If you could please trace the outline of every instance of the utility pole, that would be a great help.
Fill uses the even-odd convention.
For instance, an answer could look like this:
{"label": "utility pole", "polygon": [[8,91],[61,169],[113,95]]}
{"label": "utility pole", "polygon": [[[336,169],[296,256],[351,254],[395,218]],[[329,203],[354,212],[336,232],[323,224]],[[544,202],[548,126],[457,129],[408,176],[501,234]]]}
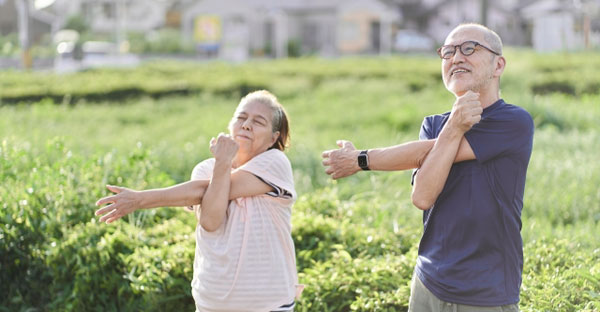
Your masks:
{"label": "utility pole", "polygon": [[588,14],[584,13],[583,20],[584,44],[586,50],[589,50],[591,46],[590,42],[591,22],[590,17]]}
{"label": "utility pole", "polygon": [[488,13],[489,5],[488,0],[481,0],[481,24],[487,26],[488,18]]}
{"label": "utility pole", "polygon": [[15,0],[18,15],[18,19],[19,39],[22,52],[22,64],[24,69],[31,69],[32,65],[32,58],[30,52],[30,48],[29,21],[29,12],[30,8],[29,4],[27,0]]}
{"label": "utility pole", "polygon": [[124,45],[127,39],[126,28],[126,18],[127,14],[126,9],[127,9],[126,5],[125,0],[115,0],[115,5],[116,15],[115,13],[116,21],[115,25],[116,27],[116,42],[119,52],[119,53],[123,53]]}

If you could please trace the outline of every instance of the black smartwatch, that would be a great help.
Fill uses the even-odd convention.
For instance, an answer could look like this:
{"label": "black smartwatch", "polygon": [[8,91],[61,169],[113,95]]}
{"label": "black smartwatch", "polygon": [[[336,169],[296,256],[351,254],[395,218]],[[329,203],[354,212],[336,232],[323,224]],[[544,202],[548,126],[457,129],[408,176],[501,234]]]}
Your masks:
{"label": "black smartwatch", "polygon": [[363,170],[370,170],[369,165],[368,154],[368,150],[363,150],[359,153],[358,158],[358,163],[359,167]]}

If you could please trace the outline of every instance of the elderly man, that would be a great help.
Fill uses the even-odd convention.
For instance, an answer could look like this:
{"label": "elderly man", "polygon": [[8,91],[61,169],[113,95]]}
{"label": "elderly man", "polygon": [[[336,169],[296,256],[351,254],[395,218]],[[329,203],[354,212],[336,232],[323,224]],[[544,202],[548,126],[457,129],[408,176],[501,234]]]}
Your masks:
{"label": "elderly man", "polygon": [[533,124],[531,116],[523,109],[500,100],[499,83],[507,61],[502,55],[502,44],[498,35],[484,26],[476,24],[464,24],[455,28],[448,36],[438,53],[442,60],[442,76],[445,87],[457,97],[451,112],[425,117],[420,132],[420,140],[390,147],[358,151],[349,141],[338,141],[340,149],[323,152],[323,165],[327,167],[326,172],[336,179],[351,175],[361,170],[401,170],[417,168],[413,174],[412,203],[423,211],[424,232],[421,239],[411,289],[409,311],[518,311],[518,305],[523,261],[520,214],[522,209],[526,172],[532,150]]}

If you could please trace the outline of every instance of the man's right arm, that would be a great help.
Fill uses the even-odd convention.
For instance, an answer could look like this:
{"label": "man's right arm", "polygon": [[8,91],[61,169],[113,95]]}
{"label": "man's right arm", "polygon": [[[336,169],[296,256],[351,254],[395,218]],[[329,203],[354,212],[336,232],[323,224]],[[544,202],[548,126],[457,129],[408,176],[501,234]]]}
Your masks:
{"label": "man's right arm", "polygon": [[463,136],[473,125],[481,120],[482,109],[478,93],[469,91],[457,98],[447,122],[441,132],[436,141],[413,180],[413,191],[411,197],[413,204],[420,209],[425,210],[430,209],[437,199],[445,184],[451,168],[457,156],[467,157],[458,152],[462,145],[463,151],[467,150],[469,159],[475,159],[475,156],[469,144]]}

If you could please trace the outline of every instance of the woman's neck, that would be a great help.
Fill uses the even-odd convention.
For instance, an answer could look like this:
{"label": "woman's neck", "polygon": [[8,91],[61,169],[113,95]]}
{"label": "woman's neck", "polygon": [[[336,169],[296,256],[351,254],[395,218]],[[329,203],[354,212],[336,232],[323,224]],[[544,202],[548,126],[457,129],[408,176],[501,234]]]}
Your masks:
{"label": "woman's neck", "polygon": [[234,169],[240,167],[250,160],[253,156],[244,153],[240,153],[239,150],[234,159],[233,158],[232,166]]}

